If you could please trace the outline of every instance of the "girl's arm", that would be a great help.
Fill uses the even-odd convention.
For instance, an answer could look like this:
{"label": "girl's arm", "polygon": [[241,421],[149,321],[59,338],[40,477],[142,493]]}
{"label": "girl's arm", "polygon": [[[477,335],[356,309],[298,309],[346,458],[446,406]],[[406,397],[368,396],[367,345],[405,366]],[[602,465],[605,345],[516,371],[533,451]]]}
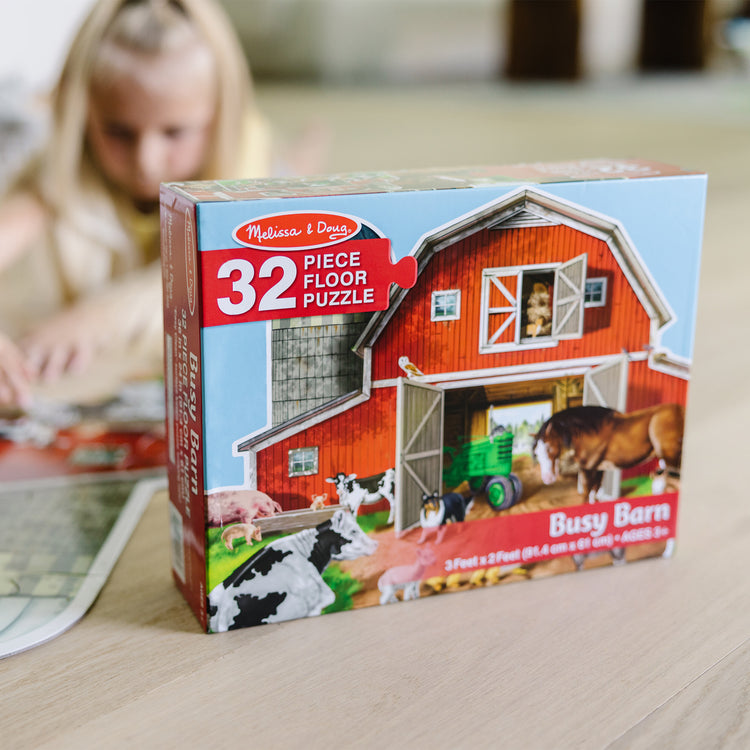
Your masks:
{"label": "girl's arm", "polygon": [[[20,192],[8,196],[0,204],[0,274],[6,268],[32,243],[42,237],[47,214],[40,201],[30,193]],[[12,340],[4,334],[0,332],[0,405],[28,406],[31,400],[30,384],[32,376],[32,369],[29,365],[24,354]]]}
{"label": "girl's arm", "polygon": [[9,265],[27,248],[42,237],[47,216],[47,212],[39,200],[30,193],[20,192],[9,196],[0,203],[0,272]]}
{"label": "girl's arm", "polygon": [[161,277],[160,265],[158,261],[149,266],[121,277],[95,293],[80,300],[40,325],[25,338],[21,345],[34,372],[46,380],[54,380],[66,373],[79,373],[87,369],[101,353],[114,350],[124,351],[133,347],[149,361],[160,360],[163,345],[162,336],[163,325]]}

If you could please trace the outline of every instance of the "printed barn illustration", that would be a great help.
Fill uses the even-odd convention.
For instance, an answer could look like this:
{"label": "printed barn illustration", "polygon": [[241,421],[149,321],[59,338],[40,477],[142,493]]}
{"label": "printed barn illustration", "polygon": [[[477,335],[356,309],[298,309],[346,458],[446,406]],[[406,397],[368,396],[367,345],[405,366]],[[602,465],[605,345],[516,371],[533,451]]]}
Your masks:
{"label": "printed barn illustration", "polygon": [[[577,405],[601,405],[628,412],[661,403],[685,402],[688,369],[660,347],[660,333],[675,317],[619,222],[535,189],[522,188],[423,237],[412,252],[418,263],[418,282],[408,290],[393,287],[389,309],[369,315],[274,321],[270,368],[273,394],[273,424],[265,432],[237,440],[236,451],[247,457],[247,485],[270,495],[285,511],[309,508],[312,496],[327,491],[336,504],[335,480],[350,480],[363,489],[359,513],[387,510],[392,500],[396,532],[418,525],[422,495],[450,490],[443,481],[445,459],[472,440],[502,432],[509,410],[534,407],[547,416]],[[530,452],[533,423],[515,422],[515,450]],[[612,499],[620,493],[620,471],[607,472],[601,492]],[[390,469],[396,469],[392,495],[375,487]]]}

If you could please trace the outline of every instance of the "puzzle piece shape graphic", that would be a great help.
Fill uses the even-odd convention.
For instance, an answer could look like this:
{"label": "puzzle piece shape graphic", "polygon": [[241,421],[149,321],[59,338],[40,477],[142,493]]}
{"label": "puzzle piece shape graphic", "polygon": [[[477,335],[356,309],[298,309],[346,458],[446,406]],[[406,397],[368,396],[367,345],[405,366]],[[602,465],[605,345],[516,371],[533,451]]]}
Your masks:
{"label": "puzzle piece shape graphic", "polygon": [[260,250],[249,248],[209,251],[199,254],[203,289],[202,323],[204,327],[259,320],[371,312],[388,309],[392,283],[406,290],[416,284],[417,264],[415,257],[409,256],[393,262],[390,241],[386,237],[347,241],[327,247],[304,250]]}

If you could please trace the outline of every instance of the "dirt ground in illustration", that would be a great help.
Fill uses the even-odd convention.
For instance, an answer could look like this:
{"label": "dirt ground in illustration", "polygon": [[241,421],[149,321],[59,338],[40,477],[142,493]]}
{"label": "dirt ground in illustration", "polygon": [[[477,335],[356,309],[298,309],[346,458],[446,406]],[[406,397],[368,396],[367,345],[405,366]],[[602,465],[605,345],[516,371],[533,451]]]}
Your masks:
{"label": "dirt ground in illustration", "polygon": [[[576,476],[563,477],[552,485],[544,485],[540,477],[539,469],[530,456],[521,456],[514,459],[513,470],[520,478],[523,486],[522,500],[509,509],[500,512],[493,509],[482,494],[478,494],[466,518],[467,523],[476,520],[581,505],[582,499],[577,488]],[[340,563],[342,569],[363,582],[363,588],[353,596],[354,607],[378,605],[380,598],[377,582],[384,571],[392,565],[393,559],[414,558],[416,544],[421,534],[421,528],[412,529],[397,537],[392,527],[370,533],[379,543],[376,552],[370,556]],[[490,585],[501,584],[577,571],[572,557],[561,557],[537,563],[502,568],[496,567],[436,577],[421,582],[419,592],[421,597]],[[665,541],[628,546],[626,550],[626,562],[662,555],[665,548]],[[612,565],[612,556],[608,551],[587,555],[583,566],[583,570]]]}

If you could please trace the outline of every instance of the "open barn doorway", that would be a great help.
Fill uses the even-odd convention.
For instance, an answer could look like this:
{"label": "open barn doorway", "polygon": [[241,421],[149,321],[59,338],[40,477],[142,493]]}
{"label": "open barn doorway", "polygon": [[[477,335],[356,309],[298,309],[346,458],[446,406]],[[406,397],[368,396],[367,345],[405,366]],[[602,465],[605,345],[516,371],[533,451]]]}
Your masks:
{"label": "open barn doorway", "polygon": [[[500,438],[509,432],[513,434],[511,463],[505,473],[511,481],[503,483],[510,491],[514,485],[519,494],[511,509],[515,512],[535,510],[549,505],[551,492],[568,491],[576,493],[575,471],[570,480],[553,489],[543,487],[532,453],[534,438],[542,423],[554,413],[566,408],[582,405],[584,382],[582,375],[561,377],[517,382],[491,383],[446,389],[443,443],[445,448],[444,465],[444,490],[477,493],[472,516],[491,516],[499,510],[496,499],[487,495],[487,483],[479,481],[473,474],[479,471],[475,461],[464,462],[459,458],[468,445],[489,438]],[[466,464],[471,467],[464,477],[461,472]]]}
{"label": "open barn doorway", "polygon": [[497,425],[503,424],[502,420],[514,421],[532,417],[537,404],[547,404],[536,409],[539,415],[546,414],[545,418],[558,411],[583,404],[583,376],[557,378],[505,383],[490,383],[465,387],[445,388],[444,446],[457,448],[462,440],[489,435]]}

